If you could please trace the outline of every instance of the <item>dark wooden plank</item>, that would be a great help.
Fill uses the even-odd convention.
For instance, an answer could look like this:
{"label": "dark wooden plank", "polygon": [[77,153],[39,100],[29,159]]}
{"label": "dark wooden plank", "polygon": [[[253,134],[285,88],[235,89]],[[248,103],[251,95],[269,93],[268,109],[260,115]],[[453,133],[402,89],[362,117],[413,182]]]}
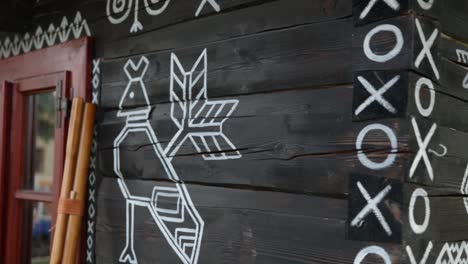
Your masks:
{"label": "dark wooden plank", "polygon": [[275,30],[311,23],[315,23],[351,16],[351,2],[347,0],[317,0],[313,1],[305,0],[282,0],[280,1],[267,2],[263,4],[240,9],[230,10],[213,16],[209,16],[157,29],[156,31],[148,31],[144,33],[111,40],[108,35],[97,32],[98,40],[96,50],[97,56],[108,58],[112,58],[158,51],[205,45],[213,42]]}
{"label": "dark wooden plank", "polygon": [[[351,241],[345,239],[346,201],[331,198],[271,192],[188,185],[188,189],[196,207],[205,222],[204,236],[202,238],[199,263],[219,263],[221,257],[223,263],[352,263],[359,251],[368,246],[380,246],[389,254],[395,263],[400,263],[401,251],[399,246],[385,244]],[[97,262],[102,263],[111,263],[115,262],[124,246],[125,236],[125,203],[115,179],[104,179],[99,190],[97,237]],[[177,263],[177,257],[169,247],[146,209],[137,208],[135,214],[135,248],[139,263]],[[165,183],[150,181],[127,181],[130,190],[136,189],[150,194],[154,186]],[[366,261],[381,261],[378,256],[367,256]]]}
{"label": "dark wooden plank", "polygon": [[[347,83],[351,83],[351,52],[349,48],[351,41],[351,26],[348,18],[334,21],[315,24],[264,33],[237,39],[212,44],[205,46],[177,50],[173,52],[182,63],[185,68],[190,69],[193,64],[206,47],[208,56],[208,79],[207,84],[210,97],[255,93],[283,89],[289,89]],[[144,78],[145,85],[152,88],[148,90],[148,96],[151,104],[169,101],[170,61],[171,52],[164,51],[145,55],[150,63],[148,70]],[[102,108],[116,108],[128,81],[123,68],[128,59],[104,61],[102,68],[103,73]],[[136,100],[130,106],[141,105],[145,102]],[[131,58],[137,63],[141,57]]]}

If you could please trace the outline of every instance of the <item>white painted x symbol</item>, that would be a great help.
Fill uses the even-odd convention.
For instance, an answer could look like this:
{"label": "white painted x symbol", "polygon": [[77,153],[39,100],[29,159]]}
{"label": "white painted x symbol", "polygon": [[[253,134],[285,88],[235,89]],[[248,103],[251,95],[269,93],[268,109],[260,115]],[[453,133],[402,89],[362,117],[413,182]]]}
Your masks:
{"label": "white painted x symbol", "polygon": [[368,203],[358,214],[351,222],[351,226],[358,226],[362,223],[364,218],[369,214],[373,212],[381,224],[387,234],[390,236],[392,235],[392,231],[378,207],[378,205],[383,199],[390,191],[393,188],[389,185],[378,194],[375,198],[371,198],[369,194],[358,180],[357,185],[361,193]]}
{"label": "white painted x symbol", "polygon": [[358,77],[358,79],[364,87],[371,95],[371,96],[362,103],[355,111],[355,115],[357,116],[358,115],[373,102],[376,101],[379,103],[386,109],[390,112],[394,114],[396,113],[396,110],[391,103],[386,100],[386,99],[381,96],[390,89],[395,83],[399,81],[400,77],[400,75],[396,76],[387,83],[381,88],[377,91],[366,79],[361,76]]}
{"label": "white painted x symbol", "polygon": [[99,73],[100,71],[100,60],[93,60],[93,73]]}
{"label": "white painted x symbol", "polygon": [[416,25],[421,42],[423,46],[422,50],[421,51],[415,61],[415,65],[417,69],[420,65],[426,56],[428,60],[437,79],[439,79],[440,75],[431,52],[431,49],[437,37],[439,32],[437,28],[435,29],[434,30],[428,40],[427,41],[421,25],[418,18],[416,18]]}
{"label": "white painted x symbol", "polygon": [[98,104],[98,92],[92,92],[92,103],[97,104]]}
{"label": "white painted x symbol", "polygon": [[[359,18],[362,19],[364,19],[369,13],[373,7],[374,7],[378,0],[371,0],[366,7],[361,13]],[[400,4],[395,0],[383,0],[385,3],[395,11],[400,9]]]}
{"label": "white painted x symbol", "polygon": [[434,178],[432,166],[427,153],[427,149],[430,142],[437,128],[437,124],[433,124],[425,138],[422,142],[422,137],[417,123],[414,117],[411,121],[419,148],[419,150],[414,160],[410,169],[410,179],[412,178],[422,158],[423,159],[430,178],[432,182]]}
{"label": "white painted x symbol", "polygon": [[208,3],[213,7],[216,12],[220,12],[221,9],[219,5],[216,1],[217,0],[203,0],[199,6],[199,7],[196,12],[195,16],[198,17],[200,14],[205,5]]}

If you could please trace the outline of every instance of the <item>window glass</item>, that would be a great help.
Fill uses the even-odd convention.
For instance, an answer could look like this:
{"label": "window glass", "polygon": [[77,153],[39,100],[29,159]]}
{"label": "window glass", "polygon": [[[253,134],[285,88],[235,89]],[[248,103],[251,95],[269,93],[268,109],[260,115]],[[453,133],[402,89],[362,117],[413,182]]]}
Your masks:
{"label": "window glass", "polygon": [[24,188],[30,190],[45,192],[51,192],[52,188],[54,168],[54,134],[55,124],[54,91],[29,95],[25,97],[26,103],[26,142],[25,160],[26,162]]}

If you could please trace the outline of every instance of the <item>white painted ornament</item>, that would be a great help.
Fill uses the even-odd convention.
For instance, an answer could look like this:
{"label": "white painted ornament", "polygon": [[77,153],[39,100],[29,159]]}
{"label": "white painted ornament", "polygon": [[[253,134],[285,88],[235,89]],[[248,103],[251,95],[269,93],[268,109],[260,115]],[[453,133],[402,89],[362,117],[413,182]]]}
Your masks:
{"label": "white painted ornament", "polygon": [[409,176],[410,180],[413,177],[420,162],[423,160],[429,177],[432,182],[434,177],[432,165],[428,156],[427,150],[430,142],[435,133],[438,125],[434,123],[431,127],[424,140],[424,142],[422,138],[420,130],[415,118],[412,118],[411,121],[419,149],[414,159],[410,168],[410,172]]}
{"label": "white painted ornament", "polygon": [[457,58],[459,63],[468,63],[468,51],[463,50],[459,49],[456,49]]}
{"label": "white painted ornament", "polygon": [[365,259],[368,255],[374,255],[378,256],[382,259],[384,264],[392,264],[391,258],[390,257],[388,253],[381,247],[375,246],[370,246],[361,250],[356,257],[353,263],[356,264],[361,264]]}
{"label": "white painted ornament", "polygon": [[82,18],[81,14],[78,10],[72,22],[67,17],[63,17],[60,25],[50,24],[46,31],[40,25],[36,30],[34,34],[26,33],[21,37],[16,34],[12,40],[8,37],[0,41],[0,59],[16,56],[23,53],[27,53],[31,51],[40,49],[68,41],[72,39],[77,39],[84,36],[90,36],[91,33],[86,20]]}
{"label": "white painted ornament", "polygon": [[[132,25],[130,29],[130,33],[135,33],[139,31],[143,30],[143,26],[139,19],[139,11],[144,9],[148,15],[153,16],[157,16],[163,13],[166,9],[171,1],[172,0],[111,0],[107,0],[106,11],[107,16],[110,23],[115,24],[119,24],[124,22],[130,15],[133,11],[133,21]],[[140,1],[142,5],[140,8]]]}
{"label": "white painted ornament", "polygon": [[196,17],[198,17],[205,6],[208,4],[217,12],[219,12],[221,11],[221,7],[220,6],[216,1],[217,0],[201,0],[201,2],[195,14]]}
{"label": "white painted ornament", "polygon": [[[118,184],[126,202],[126,243],[118,261],[122,263],[138,263],[136,252],[134,247],[135,235],[134,231],[135,211],[135,205],[148,210],[152,218],[170,246],[183,264],[196,264],[198,260],[204,227],[204,222],[196,208],[185,185],[181,181],[171,161],[173,157],[185,142],[190,141],[198,152],[203,153],[204,160],[218,160],[240,158],[241,155],[223,132],[222,125],[230,116],[237,106],[239,100],[220,100],[212,101],[207,99],[207,53],[205,49],[190,70],[186,72],[175,54],[171,55],[171,73],[170,98],[172,103],[171,117],[178,129],[166,148],[162,147],[149,121],[149,116],[151,109],[150,103],[143,78],[149,67],[149,60],[144,56],[136,63],[130,59],[123,68],[129,80],[119,105],[117,116],[127,118],[127,123],[114,141],[114,171],[118,177]],[[152,146],[158,160],[154,160],[161,163],[168,180],[164,185],[155,185],[151,194],[147,196],[136,195],[128,188],[125,177],[120,168],[121,161],[120,152],[120,146],[127,137],[137,133],[146,138],[148,146]],[[142,100],[147,105],[139,108],[125,107],[135,104],[137,99]],[[160,205],[161,201],[171,199],[175,203]],[[224,149],[209,149],[213,144]],[[199,139],[203,142],[201,146],[195,138]],[[202,117],[201,112],[205,113]]]}
{"label": "white painted ornament", "polygon": [[468,263],[468,241],[462,241],[460,242],[453,242],[445,243],[441,250],[435,263],[436,264],[464,264]]}
{"label": "white painted ornament", "polygon": [[[368,59],[376,62],[383,63],[387,62],[396,57],[400,53],[402,49],[404,44],[404,40],[403,35],[401,31],[397,26],[390,24],[383,24],[377,26],[368,32],[364,40],[363,46],[364,52]],[[371,41],[373,37],[377,34],[382,32],[390,32],[394,34],[396,41],[395,46],[391,50],[384,54],[376,54],[371,48]]]}
{"label": "white painted ornament", "polygon": [[[396,158],[396,153],[398,150],[398,144],[397,139],[393,131],[390,127],[380,124],[372,124],[365,127],[359,134],[356,141],[356,148],[358,152],[357,156],[360,162],[366,167],[373,170],[379,170],[387,168],[391,166],[394,162]],[[384,161],[380,162],[376,162],[369,159],[362,149],[363,142],[367,134],[372,131],[381,131],[385,133],[390,140],[391,152]]]}
{"label": "white painted ornament", "polygon": [[[468,166],[467,166],[462,182],[460,190],[462,194],[468,196]],[[464,197],[463,200],[467,214],[468,216],[468,197]]]}
{"label": "white painted ornament", "polygon": [[[409,220],[410,226],[412,230],[415,234],[422,234],[428,229],[431,213],[430,201],[427,193],[424,189],[420,188],[417,188],[413,193],[410,200],[409,209]],[[415,216],[414,218],[414,213],[416,202],[418,198],[422,198],[424,202],[424,206],[425,212],[423,223],[421,224],[416,223]]]}
{"label": "white painted ornament", "polygon": [[418,18],[416,18],[415,21],[419,37],[423,46],[422,50],[421,51],[417,57],[414,64],[416,68],[419,68],[425,57],[429,62],[434,74],[437,79],[440,79],[440,74],[431,51],[431,49],[435,42],[439,33],[439,29],[435,28],[428,39],[426,39],[425,33],[424,33],[420,22]]}
{"label": "white painted ornament", "polygon": [[[463,50],[459,49],[456,49],[457,58],[459,63],[468,63],[468,51]],[[468,89],[468,72],[462,82],[462,86],[464,89]]]}
{"label": "white painted ornament", "polygon": [[362,76],[358,76],[359,81],[371,96],[366,99],[360,106],[355,109],[355,115],[357,116],[365,110],[369,106],[374,102],[377,102],[388,111],[394,115],[397,111],[393,105],[387,100],[383,96],[384,92],[385,93],[392,87],[401,79],[399,75],[393,78],[378,90],[375,89],[372,84]]}
{"label": "white painted ornament", "polygon": [[391,190],[392,189],[391,185],[386,186],[382,191],[373,198],[369,194],[360,181],[356,183],[361,193],[367,202],[367,204],[355,217],[351,222],[350,226],[356,227],[360,227],[365,217],[371,213],[373,213],[380,223],[388,236],[392,236],[392,231],[386,220],[378,207],[378,206]]}
{"label": "white painted ornament", "polygon": [[426,264],[426,263],[433,248],[433,244],[432,241],[430,241],[427,246],[425,250],[424,254],[422,258],[419,262],[417,262],[412,250],[410,246],[406,246],[406,251],[410,260],[411,264]]}
{"label": "white painted ornament", "polygon": [[[425,117],[429,117],[432,113],[434,109],[436,95],[433,83],[430,79],[423,77],[422,77],[417,81],[414,94],[415,99],[415,103],[420,114]],[[421,89],[423,86],[427,87],[428,91],[429,91],[430,99],[428,107],[424,108],[422,105],[421,100]]]}
{"label": "white painted ornament", "polygon": [[420,5],[421,8],[425,10],[429,10],[431,9],[433,5],[435,0],[417,0],[419,5]]}

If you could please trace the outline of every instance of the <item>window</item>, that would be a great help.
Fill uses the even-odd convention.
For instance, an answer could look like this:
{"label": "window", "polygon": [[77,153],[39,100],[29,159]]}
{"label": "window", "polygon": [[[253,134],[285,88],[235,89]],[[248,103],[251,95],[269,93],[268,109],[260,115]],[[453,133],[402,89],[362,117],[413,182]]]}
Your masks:
{"label": "window", "polygon": [[0,195],[0,263],[47,263],[50,252],[52,235],[51,228],[54,224],[62,177],[68,124],[68,102],[73,94],[89,100],[90,38],[84,38],[5,60],[0,60],[0,83],[4,83],[0,96],[0,192],[7,195]]}

